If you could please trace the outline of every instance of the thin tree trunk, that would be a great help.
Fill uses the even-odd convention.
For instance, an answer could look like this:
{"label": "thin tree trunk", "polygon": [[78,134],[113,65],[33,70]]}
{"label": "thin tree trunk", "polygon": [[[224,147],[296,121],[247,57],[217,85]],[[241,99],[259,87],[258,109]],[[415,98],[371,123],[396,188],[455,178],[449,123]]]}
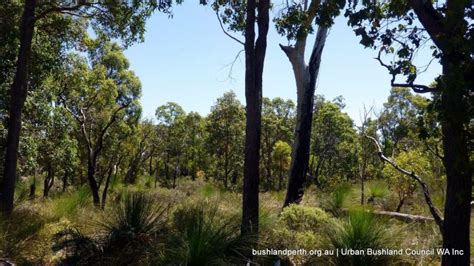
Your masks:
{"label": "thin tree trunk", "polygon": [[97,182],[95,178],[96,166],[97,165],[96,160],[97,160],[95,156],[94,155],[90,155],[91,158],[89,158],[88,163],[88,178],[89,186],[90,186],[93,199],[93,203],[95,207],[99,208],[100,206],[99,188]]}
{"label": "thin tree trunk", "polygon": [[27,84],[28,68],[32,47],[32,41],[34,33],[35,21],[36,0],[26,0],[25,2],[20,29],[20,45],[16,67],[15,77],[10,92],[10,103],[8,123],[8,131],[6,143],[6,149],[4,163],[4,169],[2,182],[0,190],[0,212],[4,213],[8,215],[12,212],[13,208],[15,187],[17,174],[16,170],[17,164],[19,143],[21,127],[21,115],[27,93]]}
{"label": "thin tree trunk", "polygon": [[[269,0],[260,0],[257,7],[256,0],[248,0],[246,8],[245,49],[245,59],[246,63],[245,80],[246,112],[245,158],[244,163],[243,205],[241,231],[242,235],[254,234],[258,234],[259,198],[259,169],[260,153],[261,121],[263,69],[267,43],[267,36],[269,25]],[[258,25],[258,37],[255,43],[255,21]],[[256,18],[256,7],[258,10],[258,21]]]}
{"label": "thin tree trunk", "polygon": [[43,198],[47,198],[49,196],[49,192],[52,187],[54,183],[54,170],[52,165],[50,161],[48,164],[47,175],[45,178],[44,183],[43,194]]}
{"label": "thin tree trunk", "polygon": [[404,197],[400,199],[395,211],[396,212],[400,212],[401,209],[404,203],[405,199],[405,197]]}
{"label": "thin tree trunk", "polygon": [[297,104],[297,118],[295,132],[295,136],[292,148],[291,164],[290,167],[287,193],[284,204],[285,207],[293,203],[299,203],[302,199],[304,192],[304,188],[309,161],[310,140],[311,134],[313,108],[316,83],[318,77],[322,54],[328,32],[328,28],[319,26],[308,67],[304,61],[304,55],[305,45],[302,41],[298,41],[295,47],[281,47],[288,56],[293,67],[297,88],[298,99]]}
{"label": "thin tree trunk", "polygon": [[63,178],[62,182],[63,180],[62,192],[65,192],[67,188],[68,184],[67,179],[68,181],[69,173],[66,169],[63,176]]}
{"label": "thin tree trunk", "polygon": [[101,207],[104,211],[105,208],[107,195],[109,187],[111,177],[114,171],[114,167],[112,166],[110,166],[108,171],[106,180],[103,191],[102,192],[102,196]]}

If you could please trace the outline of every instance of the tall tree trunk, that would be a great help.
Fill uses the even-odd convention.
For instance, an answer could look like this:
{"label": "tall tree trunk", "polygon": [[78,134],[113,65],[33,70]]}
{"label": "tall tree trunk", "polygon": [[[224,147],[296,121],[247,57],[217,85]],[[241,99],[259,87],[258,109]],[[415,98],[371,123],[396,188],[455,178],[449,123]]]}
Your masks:
{"label": "tall tree trunk", "polygon": [[[241,231],[242,235],[254,234],[258,234],[259,198],[259,172],[260,150],[261,124],[262,96],[263,75],[264,61],[266,52],[267,40],[267,36],[269,25],[269,0],[259,0],[258,5],[255,0],[248,0],[246,8],[245,49],[245,59],[246,63],[245,78],[246,114],[245,156],[244,161],[243,204]],[[255,22],[257,22],[258,28],[258,37],[255,43]],[[258,20],[256,20],[256,7],[258,11]]]}
{"label": "tall tree trunk", "polygon": [[14,195],[16,180],[16,172],[19,142],[21,127],[21,115],[27,93],[27,87],[28,65],[30,60],[35,23],[35,18],[36,0],[26,0],[25,2],[20,29],[20,45],[16,67],[15,77],[10,92],[9,112],[8,125],[8,131],[6,143],[6,151],[4,161],[3,177],[0,192],[0,212],[7,214],[11,213],[13,209]]}
{"label": "tall tree trunk", "polygon": [[466,103],[463,103],[467,86],[469,85],[461,81],[467,79],[463,75],[462,64],[457,64],[453,62],[448,62],[443,67],[443,74],[446,78],[445,87],[442,96],[443,115],[442,126],[444,153],[444,158],[443,162],[446,170],[447,182],[446,196],[444,216],[444,226],[443,247],[450,249],[463,250],[464,256],[443,256],[442,265],[469,265],[470,261],[470,229],[472,181],[472,170],[470,164],[470,157],[468,135],[465,128],[468,126],[469,116],[468,118],[469,111],[465,107]]}
{"label": "tall tree trunk", "polygon": [[298,40],[294,47],[282,46],[281,47],[288,57],[293,67],[297,88],[297,117],[294,141],[292,147],[292,153],[287,192],[284,204],[285,207],[293,203],[299,203],[302,199],[304,192],[304,188],[309,161],[310,142],[314,99],[314,94],[320,66],[322,54],[328,32],[328,27],[319,27],[317,33],[310,59],[309,65],[306,65],[304,58],[305,45],[306,39],[302,40]]}

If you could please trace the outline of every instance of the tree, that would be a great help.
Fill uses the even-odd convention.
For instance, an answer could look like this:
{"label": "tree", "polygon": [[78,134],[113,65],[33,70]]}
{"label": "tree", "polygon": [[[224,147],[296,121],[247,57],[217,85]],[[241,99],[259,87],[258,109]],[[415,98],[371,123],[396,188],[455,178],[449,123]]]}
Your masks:
{"label": "tree", "polygon": [[[389,165],[385,165],[383,170],[383,174],[388,178],[388,182],[390,187],[393,191],[396,191],[399,199],[399,202],[397,206],[395,211],[398,212],[400,211],[406,199],[412,197],[417,188],[417,184],[415,180],[401,173]],[[428,176],[430,167],[429,161],[426,157],[421,151],[417,150],[409,150],[411,151],[403,152],[399,153],[394,159],[395,163],[401,167],[405,169],[409,169],[414,172],[421,176]]]}
{"label": "tree", "polygon": [[291,142],[291,135],[294,125],[294,103],[290,100],[284,100],[278,97],[273,99],[263,97],[262,126],[261,160],[262,170],[262,184],[265,190],[267,190],[274,187],[275,183],[272,174],[273,163],[272,161],[273,157],[272,155],[275,144],[279,141]]}
{"label": "tree", "polygon": [[78,140],[83,145],[83,153],[87,161],[87,178],[92,194],[94,205],[100,208],[100,200],[99,193],[100,183],[97,178],[98,163],[104,147],[105,142],[109,136],[112,127],[116,126],[121,121],[125,121],[129,126],[133,126],[138,120],[141,110],[138,100],[141,92],[141,86],[140,82],[133,72],[128,69],[129,65],[128,61],[124,56],[121,49],[117,44],[107,42],[103,43],[100,39],[97,43],[93,42],[88,50],[89,54],[88,58],[82,58],[76,55],[71,55],[70,59],[66,62],[63,76],[59,76],[56,84],[60,90],[60,105],[68,111],[75,121]]}
{"label": "tree", "polygon": [[223,182],[225,188],[228,188],[229,180],[234,186],[237,182],[237,178],[242,169],[243,161],[244,127],[245,111],[234,92],[230,91],[225,93],[222,97],[218,98],[214,106],[211,107],[211,113],[208,115],[206,129],[208,133],[207,140],[207,146],[210,154],[215,162],[214,167],[214,178]]}
{"label": "tree", "polygon": [[[340,9],[344,6],[344,1],[336,1],[305,0],[292,2],[286,8],[282,15],[276,19],[276,26],[279,33],[286,36],[288,40],[295,40],[294,45],[290,46],[279,45],[283,51],[287,56],[293,68],[297,90],[297,109],[295,133],[292,149],[292,162],[290,167],[288,189],[284,204],[285,207],[293,203],[299,203],[302,199],[304,192],[304,186],[309,165],[311,132],[314,98],[314,94],[320,66],[322,54],[328,33],[329,28],[333,22],[333,18],[340,13]],[[313,31],[313,20],[319,25],[316,35],[315,42],[312,48],[311,55],[307,65],[305,61],[306,40]]]}
{"label": "tree", "polygon": [[94,29],[105,32],[110,36],[123,39],[126,45],[143,38],[145,20],[157,9],[167,11],[171,6],[171,1],[143,1],[125,2],[118,4],[114,1],[100,1],[96,2],[84,1],[49,1],[25,0],[19,33],[19,48],[15,68],[15,72],[9,94],[10,100],[9,105],[8,128],[3,174],[0,195],[0,211],[9,214],[12,210],[16,178],[18,150],[21,128],[21,117],[28,90],[28,75],[30,71],[33,38],[36,27],[41,20],[53,16],[69,16],[89,19]]}
{"label": "tree", "polygon": [[[260,154],[262,99],[264,59],[265,59],[267,43],[267,37],[269,26],[269,18],[270,0],[249,0],[245,2],[235,1],[214,1],[212,6],[215,11],[225,33],[233,39],[244,46],[245,54],[245,86],[246,108],[246,123],[244,169],[243,202],[242,222],[241,231],[243,235],[258,233],[259,194],[260,172],[259,174]],[[242,32],[245,38],[244,43],[224,30],[223,24],[227,24],[229,29],[233,31]]]}
{"label": "tree", "polygon": [[[470,225],[472,190],[472,161],[470,155],[472,151],[472,119],[473,114],[472,101],[474,63],[472,57],[474,47],[472,22],[473,6],[470,1],[458,1],[450,0],[434,5],[431,1],[411,0],[409,1],[383,1],[373,2],[365,1],[359,5],[354,0],[346,13],[350,24],[361,38],[362,45],[379,49],[377,60],[387,69],[392,77],[390,86],[410,88],[419,93],[434,93],[440,100],[434,105],[438,112],[442,130],[444,155],[443,160],[447,178],[447,184],[443,228],[443,247],[449,249],[463,250],[463,256],[443,256],[442,265],[470,265]],[[419,72],[412,59],[417,50],[429,41],[433,50],[433,60],[438,59],[442,66],[442,73],[437,79],[437,83],[434,87],[416,83],[416,77]],[[384,62],[384,55],[395,56],[391,63]],[[399,75],[407,77],[404,83],[396,82]]]}
{"label": "tree", "polygon": [[284,177],[289,169],[290,162],[291,158],[291,146],[287,143],[283,141],[277,141],[274,146],[272,154],[272,160],[273,168],[276,173],[278,173],[278,186],[277,188],[279,192],[283,187],[283,181]]}
{"label": "tree", "polygon": [[357,160],[357,136],[352,119],[347,114],[342,111],[344,107],[342,103],[335,100],[331,102],[326,100],[321,96],[317,96],[315,100],[311,140],[312,140],[311,153],[311,159],[308,173],[312,180],[321,188],[330,182],[335,182],[342,177],[348,180],[355,176],[355,167]]}
{"label": "tree", "polygon": [[165,159],[164,163],[165,171],[166,183],[168,186],[170,179],[170,168],[173,168],[172,188],[176,188],[176,180],[180,172],[180,168],[182,164],[184,148],[185,142],[184,143],[185,129],[184,119],[187,116],[181,106],[173,102],[168,102],[168,103],[157,108],[156,112],[156,116],[158,120],[158,126],[161,126],[163,130],[164,147]]}

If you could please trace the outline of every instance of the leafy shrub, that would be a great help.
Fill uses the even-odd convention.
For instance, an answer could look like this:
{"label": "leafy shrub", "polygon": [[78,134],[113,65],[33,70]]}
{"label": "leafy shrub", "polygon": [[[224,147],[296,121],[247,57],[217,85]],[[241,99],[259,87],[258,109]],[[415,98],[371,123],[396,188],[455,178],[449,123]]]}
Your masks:
{"label": "leafy shrub", "polygon": [[254,237],[244,237],[240,236],[240,219],[236,216],[229,216],[225,217],[220,215],[218,206],[214,203],[204,202],[200,202],[196,204],[184,206],[175,211],[172,223],[174,230],[166,251],[164,264],[179,265],[225,265],[231,263],[242,263],[246,260],[243,254],[250,248],[256,244]]}
{"label": "leafy shrub", "polygon": [[[365,250],[369,248],[376,249],[381,249],[386,248],[391,249],[395,247],[396,238],[390,235],[388,230],[383,223],[376,218],[373,213],[362,209],[358,209],[350,211],[347,220],[337,223],[326,231],[327,238],[329,241],[329,248],[334,249],[342,249]],[[389,256],[351,256],[347,255],[345,256],[331,257],[332,262],[338,265],[386,265],[390,262],[394,262],[394,258]]]}
{"label": "leafy shrub", "polygon": [[[331,222],[330,216],[320,208],[315,208],[298,205],[290,205],[282,211],[272,233],[271,240],[274,248],[283,249],[290,249],[294,250],[301,249],[311,250],[321,246],[322,240],[322,233]],[[301,256],[291,256],[286,259],[297,265],[305,263],[309,257]]]}

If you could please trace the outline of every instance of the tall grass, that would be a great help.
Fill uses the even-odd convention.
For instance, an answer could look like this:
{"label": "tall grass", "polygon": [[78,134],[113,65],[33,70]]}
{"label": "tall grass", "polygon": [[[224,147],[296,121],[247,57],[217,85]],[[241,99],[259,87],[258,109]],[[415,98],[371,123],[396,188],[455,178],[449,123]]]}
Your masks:
{"label": "tall grass", "polygon": [[69,192],[57,198],[52,201],[54,214],[58,217],[73,217],[80,209],[90,205],[91,199],[90,189],[86,186],[84,186],[73,192]]}

